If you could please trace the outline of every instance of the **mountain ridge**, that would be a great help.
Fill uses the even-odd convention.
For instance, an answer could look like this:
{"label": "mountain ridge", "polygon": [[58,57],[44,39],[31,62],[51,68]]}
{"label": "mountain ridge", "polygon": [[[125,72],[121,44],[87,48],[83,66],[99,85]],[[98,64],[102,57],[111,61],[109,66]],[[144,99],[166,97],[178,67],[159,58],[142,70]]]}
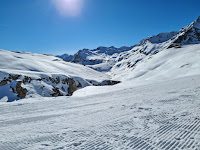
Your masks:
{"label": "mountain ridge", "polygon": [[[145,39],[141,40],[139,43],[129,47],[124,46],[120,48],[116,48],[113,46],[109,47],[105,47],[101,46],[95,49],[90,50],[88,49],[79,50],[76,54],[73,55],[73,59],[70,61],[72,62],[88,66],[89,67],[98,71],[104,72],[108,72],[110,74],[115,74],[115,70],[119,68],[118,66],[123,66],[121,71],[125,70],[128,68],[133,68],[147,56],[150,57],[166,48],[181,48],[181,46],[191,44],[199,44],[200,42],[200,15],[198,18],[189,25],[183,28],[178,31],[166,32],[160,33],[156,35],[150,36]],[[61,56],[57,56],[65,60],[69,61],[69,59]],[[127,60],[132,57],[134,57],[128,61]],[[123,68],[124,67],[126,62],[126,68]],[[72,56],[69,57],[72,58]]]}

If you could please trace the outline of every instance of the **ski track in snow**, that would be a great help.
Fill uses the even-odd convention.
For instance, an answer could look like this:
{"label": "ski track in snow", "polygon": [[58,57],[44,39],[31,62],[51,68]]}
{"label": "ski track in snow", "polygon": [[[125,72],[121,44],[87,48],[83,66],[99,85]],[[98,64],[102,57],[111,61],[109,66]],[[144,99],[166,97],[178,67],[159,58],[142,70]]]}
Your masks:
{"label": "ski track in snow", "polygon": [[21,101],[10,103],[0,103],[0,150],[28,150],[32,149],[53,150],[67,149],[82,150],[101,150],[124,149],[158,150],[162,149],[167,150],[176,150],[183,149],[200,150],[200,103],[199,99],[200,93],[200,76],[192,76],[170,81],[130,88],[119,91],[83,97],[73,97],[69,98],[65,97],[51,98],[25,99]]}

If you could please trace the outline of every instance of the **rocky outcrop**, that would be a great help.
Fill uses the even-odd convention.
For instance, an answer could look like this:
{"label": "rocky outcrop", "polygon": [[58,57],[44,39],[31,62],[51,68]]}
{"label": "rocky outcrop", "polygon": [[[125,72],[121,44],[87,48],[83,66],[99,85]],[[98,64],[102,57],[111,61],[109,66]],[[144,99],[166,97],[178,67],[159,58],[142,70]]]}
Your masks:
{"label": "rocky outcrop", "polygon": [[107,85],[115,85],[120,83],[122,82],[118,81],[107,80],[106,83],[107,81]]}
{"label": "rocky outcrop", "polygon": [[25,98],[28,91],[27,89],[22,87],[21,84],[22,86],[22,81],[18,81],[17,85],[16,86],[16,93],[18,94],[17,97],[21,98]]}
{"label": "rocky outcrop", "polygon": [[72,78],[68,77],[64,78],[63,76],[51,77],[47,76],[42,78],[32,78],[32,77],[15,74],[16,75],[11,74],[7,74],[5,78],[1,81],[0,82],[0,86],[2,86],[9,85],[5,87],[10,91],[16,94],[17,99],[18,98],[33,97],[33,92],[28,93],[30,92],[28,91],[32,91],[32,88],[36,88],[35,91],[38,94],[42,96],[49,96],[53,97],[64,96],[70,96],[78,89],[91,85],[97,86],[114,85],[119,83],[121,82],[117,81],[107,80],[102,82],[90,81],[83,81],[85,82],[82,86],[82,80]]}
{"label": "rocky outcrop", "polygon": [[116,81],[108,80],[104,80],[106,81],[102,81],[101,83],[96,83],[92,81],[89,81],[92,85],[97,86],[104,86],[111,85],[109,86],[114,85],[121,83],[121,81]]}
{"label": "rocky outcrop", "polygon": [[76,82],[72,79],[74,78],[69,78],[68,81],[69,86],[68,90],[68,94],[71,95],[77,90]]}
{"label": "rocky outcrop", "polygon": [[0,83],[1,86],[8,84],[7,80],[2,80]]}
{"label": "rocky outcrop", "polygon": [[188,26],[183,28],[179,31],[179,33],[172,43],[170,45],[168,48],[168,49],[171,48],[181,48],[183,44],[184,45],[195,44],[199,44],[200,42],[200,18],[199,16],[197,20],[196,20]]}
{"label": "rocky outcrop", "polygon": [[57,87],[52,86],[54,87],[51,89],[55,92],[53,94],[49,94],[53,97],[63,96],[63,94],[61,93],[59,88]]}
{"label": "rocky outcrop", "polygon": [[[16,74],[15,75],[11,74],[7,74],[9,75],[6,77],[1,81],[0,82],[0,86],[10,85],[10,88],[13,93],[16,93],[18,98],[25,98],[27,95],[28,91],[26,88],[22,87],[22,83],[25,85],[32,84],[33,81],[35,81],[34,83],[40,82],[38,83],[41,84],[41,88],[39,92],[37,93],[43,93],[43,91],[45,87],[41,82],[42,81],[52,86],[51,92],[48,94],[53,97],[62,96],[71,96],[78,88],[82,88],[83,87],[81,83],[78,81],[77,80],[78,84],[76,84],[75,80],[72,78],[62,78],[62,79],[58,76],[54,78],[52,77],[46,77],[42,78],[34,79],[28,76],[24,76]],[[62,84],[61,88],[60,89],[60,84]],[[48,96],[47,94],[46,96]],[[14,83],[15,82],[17,83]]]}
{"label": "rocky outcrop", "polygon": [[10,82],[11,84],[12,80],[16,80],[20,78],[22,76],[20,75],[15,75],[9,74],[9,76],[4,78],[0,83],[0,86],[6,85]]}

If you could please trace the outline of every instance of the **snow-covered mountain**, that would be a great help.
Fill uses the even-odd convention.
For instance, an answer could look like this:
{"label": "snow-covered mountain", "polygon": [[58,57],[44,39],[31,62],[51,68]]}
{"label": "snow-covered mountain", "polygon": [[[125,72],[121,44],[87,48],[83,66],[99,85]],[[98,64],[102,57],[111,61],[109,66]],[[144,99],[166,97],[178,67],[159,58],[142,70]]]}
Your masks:
{"label": "snow-covered mountain", "polygon": [[[96,49],[91,50],[87,49],[84,49],[79,51],[75,54],[73,59],[72,62],[80,64],[85,65],[98,71],[107,72],[108,72],[113,75],[116,74],[116,71],[124,72],[125,73],[128,68],[129,71],[131,67],[132,68],[146,56],[155,54],[168,46],[170,46],[171,39],[176,37],[175,36],[179,33],[177,32],[172,32],[168,33],[161,33],[155,36],[151,36],[141,41],[137,44],[133,46],[129,47],[123,47],[119,48],[111,47],[99,47]],[[72,57],[73,56],[66,57],[69,55],[64,55],[60,56],[57,56],[67,61],[69,61]]]}
{"label": "snow-covered mountain", "polygon": [[92,50],[87,49],[79,50],[74,56],[70,55],[68,58],[68,54],[60,55],[62,56],[56,56],[68,61],[70,61],[71,59],[72,62],[84,65],[86,65],[98,71],[106,72],[110,70],[112,67],[118,60],[116,59],[120,54],[121,53],[129,50],[133,48],[131,47],[127,47],[115,48],[114,46],[108,47],[103,47],[101,46],[96,49],[92,49]]}
{"label": "snow-covered mountain", "polygon": [[69,62],[73,61],[74,57],[74,55],[64,54],[62,55],[58,55],[57,57],[61,58],[66,61],[70,61]]}
{"label": "snow-covered mountain", "polygon": [[[81,50],[76,53],[72,61],[73,62],[80,64],[86,65],[96,70],[106,72],[111,75],[114,76],[121,77],[128,72],[131,72],[138,64],[143,62],[144,59],[148,59],[152,57],[152,56],[165,49],[174,47],[179,48],[183,45],[193,44],[197,44],[200,43],[200,17],[198,17],[195,21],[188,26],[183,28],[178,32],[174,31],[169,33],[161,33],[157,35],[153,36],[151,36],[141,41],[137,44],[133,46],[129,47],[123,47],[119,48],[111,47],[101,47],[92,50],[86,49]],[[66,60],[70,59],[67,57],[60,57]]]}
{"label": "snow-covered mountain", "polygon": [[185,27],[180,30],[176,37],[173,41],[169,48],[178,45],[176,46],[182,45],[195,44],[199,44],[200,42],[200,15],[197,19],[188,26]]}
{"label": "snow-covered mountain", "polygon": [[13,52],[2,50],[0,50],[0,61],[1,59],[0,66],[0,99],[4,98],[7,102],[7,100],[11,101],[16,99],[28,97],[34,97],[43,96],[48,97],[50,96],[54,97],[59,96],[72,95],[74,91],[81,88],[92,85],[112,85],[118,82],[111,81],[109,76],[103,73],[94,70],[88,67],[81,65],[69,62],[63,61],[62,59],[49,55],[36,54],[24,52]]}
{"label": "snow-covered mountain", "polygon": [[[180,48],[184,46],[185,45],[199,44],[200,42],[200,17],[198,17],[198,19],[193,22],[188,26],[183,28],[178,32],[162,33],[155,36],[148,37],[148,38],[143,40],[136,45],[130,50],[120,54],[120,58],[117,58],[121,61],[119,61],[115,64],[114,64],[109,73],[115,76],[115,78],[122,79],[123,81],[123,76],[127,76],[128,73],[133,71],[138,65],[139,64],[141,64],[151,58],[156,54],[164,50],[166,51],[167,49],[174,48]],[[154,64],[150,64],[148,65],[152,65]]]}

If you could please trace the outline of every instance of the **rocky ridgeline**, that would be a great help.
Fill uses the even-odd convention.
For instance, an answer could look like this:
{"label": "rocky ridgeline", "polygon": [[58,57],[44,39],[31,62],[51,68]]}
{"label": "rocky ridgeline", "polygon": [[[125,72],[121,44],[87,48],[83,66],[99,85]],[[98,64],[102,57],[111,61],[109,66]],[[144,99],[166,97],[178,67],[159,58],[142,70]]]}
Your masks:
{"label": "rocky ridgeline", "polygon": [[[86,86],[91,86],[89,85],[97,86],[114,85],[119,83],[121,82],[115,81],[107,80],[100,83],[95,81],[84,81],[87,82],[82,85],[81,82],[76,79],[75,79],[68,77],[65,78],[57,76],[58,77],[47,77],[35,79],[31,77],[17,74],[8,74],[7,78],[6,76],[1,82],[0,80],[0,86],[8,86],[13,93],[15,93],[18,98],[24,98],[28,96],[32,98],[31,93],[29,93],[30,88],[34,89],[33,88],[39,85],[40,88],[37,88],[37,93],[42,96],[48,96],[46,97],[52,96],[50,97],[66,96],[70,96],[78,89],[82,88]],[[50,89],[48,88],[51,87]]]}

